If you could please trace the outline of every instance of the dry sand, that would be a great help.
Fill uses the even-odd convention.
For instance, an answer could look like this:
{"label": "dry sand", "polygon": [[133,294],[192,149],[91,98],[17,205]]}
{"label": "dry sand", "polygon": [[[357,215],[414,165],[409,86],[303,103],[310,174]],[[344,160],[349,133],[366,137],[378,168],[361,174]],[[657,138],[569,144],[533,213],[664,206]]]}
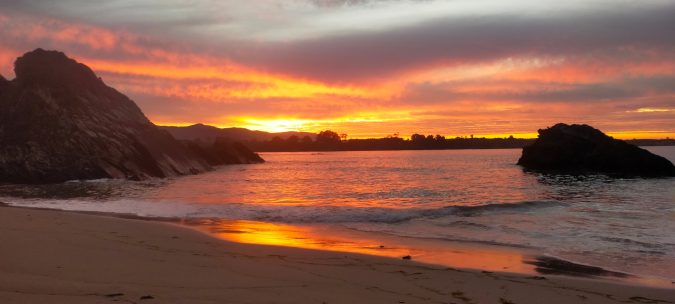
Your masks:
{"label": "dry sand", "polygon": [[530,277],[522,275],[463,270],[374,256],[225,242],[193,230],[165,223],[63,212],[0,207],[0,303],[311,303],[518,303],[675,303],[675,289],[664,289],[611,283],[595,280],[555,277]]}

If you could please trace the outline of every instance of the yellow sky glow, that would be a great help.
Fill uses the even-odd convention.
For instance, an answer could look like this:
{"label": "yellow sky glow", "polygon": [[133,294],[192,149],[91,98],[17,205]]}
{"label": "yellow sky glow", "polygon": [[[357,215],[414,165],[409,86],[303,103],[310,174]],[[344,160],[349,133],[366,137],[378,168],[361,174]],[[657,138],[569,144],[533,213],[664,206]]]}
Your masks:
{"label": "yellow sky glow", "polygon": [[168,64],[151,64],[143,62],[132,62],[128,63],[91,59],[82,59],[93,69],[97,71],[129,75],[168,79],[187,80],[213,79],[241,83],[246,85],[242,87],[216,88],[196,85],[188,86],[188,90],[194,90],[191,95],[201,97],[230,98],[272,98],[276,97],[291,98],[298,98],[319,97],[323,95],[331,95],[355,97],[370,97],[379,96],[383,91],[370,88],[361,88],[350,86],[332,86],[316,82],[266,74],[254,70],[239,66],[225,63],[221,63],[220,67],[207,67],[203,66],[181,67]]}

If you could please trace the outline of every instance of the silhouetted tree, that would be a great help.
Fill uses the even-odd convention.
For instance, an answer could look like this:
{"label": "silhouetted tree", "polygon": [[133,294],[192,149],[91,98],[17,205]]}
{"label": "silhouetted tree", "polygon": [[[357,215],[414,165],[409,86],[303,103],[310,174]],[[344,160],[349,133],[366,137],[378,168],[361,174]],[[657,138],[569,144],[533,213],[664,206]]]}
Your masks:
{"label": "silhouetted tree", "polygon": [[295,135],[292,135],[286,139],[286,143],[289,145],[297,145],[299,142],[299,137]]}
{"label": "silhouetted tree", "polygon": [[411,141],[414,143],[418,143],[416,144],[423,143],[425,140],[425,136],[420,134],[415,134],[411,135]]}
{"label": "silhouetted tree", "polygon": [[330,144],[339,143],[341,139],[338,133],[328,130],[324,130],[326,131],[322,131],[317,135],[316,140],[316,142],[322,144]]}
{"label": "silhouetted tree", "polygon": [[313,149],[326,151],[327,150],[342,150],[341,145],[342,142],[339,134],[330,130],[320,131],[318,135],[317,133],[316,139],[313,145]]}
{"label": "silhouetted tree", "polygon": [[[366,150],[388,150],[453,149],[481,149],[504,148],[521,148],[532,143],[534,139],[521,139],[510,136],[506,138],[496,138],[490,139],[467,136],[450,138],[440,135],[433,135],[413,134],[409,140],[390,135],[384,138],[352,139],[341,140],[345,137],[331,130],[325,130],[316,135],[316,141],[310,136],[304,136],[300,139],[296,136],[291,136],[285,139],[276,136],[269,140],[263,141],[251,140],[244,143],[254,151],[325,151]],[[664,140],[638,140],[631,143],[638,145],[675,145],[675,140],[662,139]]]}

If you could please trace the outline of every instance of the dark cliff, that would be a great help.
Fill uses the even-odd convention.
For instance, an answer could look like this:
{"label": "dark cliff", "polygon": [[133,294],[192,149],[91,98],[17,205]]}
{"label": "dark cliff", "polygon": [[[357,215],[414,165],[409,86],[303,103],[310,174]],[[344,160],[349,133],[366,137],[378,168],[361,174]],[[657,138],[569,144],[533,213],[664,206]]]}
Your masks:
{"label": "dark cliff", "polygon": [[522,155],[517,163],[525,168],[540,171],[554,173],[602,173],[610,175],[654,177],[669,176],[675,176],[675,166],[668,160],[643,149],[620,140],[615,139],[588,125],[569,125],[561,123],[546,129],[540,129],[538,139],[531,145],[523,148]]}
{"label": "dark cliff", "polygon": [[245,163],[262,161],[258,157],[252,158],[250,154],[229,156],[226,161],[214,162],[197,154],[187,145],[174,139],[171,135],[150,122],[132,100],[104,83],[91,69],[60,52],[37,49],[18,58],[15,63],[16,78],[11,81],[0,79],[0,182],[27,183],[48,183],[79,179],[115,178],[144,179],[150,177],[165,177],[197,173],[207,171],[214,165],[229,163]]}

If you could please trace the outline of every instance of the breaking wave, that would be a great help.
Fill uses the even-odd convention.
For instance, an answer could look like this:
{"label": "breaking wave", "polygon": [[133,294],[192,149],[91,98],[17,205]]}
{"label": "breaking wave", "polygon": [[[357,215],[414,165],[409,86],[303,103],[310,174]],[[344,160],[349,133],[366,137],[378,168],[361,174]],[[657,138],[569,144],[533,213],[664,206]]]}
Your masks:
{"label": "breaking wave", "polygon": [[11,206],[55,209],[64,210],[124,214],[129,214],[143,217],[170,218],[215,218],[233,220],[249,220],[292,223],[350,223],[357,222],[396,223],[423,218],[438,218],[448,216],[456,216],[460,217],[475,216],[485,213],[506,212],[524,212],[528,210],[560,206],[564,206],[564,203],[553,201],[528,201],[516,203],[494,203],[472,206],[450,206],[432,209],[416,208],[391,208],[335,206],[276,205],[244,204],[235,203],[221,204],[190,203],[171,201],[149,201],[129,199],[108,200],[104,201],[71,199],[66,200],[0,198],[5,203]]}

